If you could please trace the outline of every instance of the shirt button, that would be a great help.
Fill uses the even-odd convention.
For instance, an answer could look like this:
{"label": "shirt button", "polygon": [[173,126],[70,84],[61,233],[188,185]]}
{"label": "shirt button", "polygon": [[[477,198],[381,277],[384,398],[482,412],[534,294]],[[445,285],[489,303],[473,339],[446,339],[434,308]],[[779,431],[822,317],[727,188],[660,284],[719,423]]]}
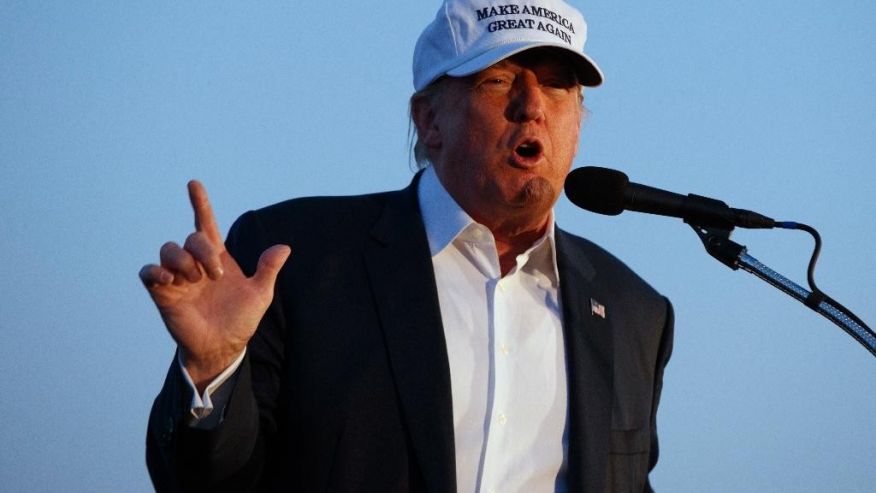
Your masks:
{"label": "shirt button", "polygon": [[503,343],[500,346],[500,351],[502,354],[507,356],[511,352],[509,347],[507,344]]}
{"label": "shirt button", "polygon": [[498,417],[498,422],[499,424],[504,426],[507,422],[507,418],[505,414],[500,414]]}
{"label": "shirt button", "polygon": [[548,289],[552,287],[550,279],[543,275],[539,275],[537,278],[536,282],[538,286],[542,289]]}
{"label": "shirt button", "polygon": [[501,292],[505,292],[506,291],[505,282],[503,281],[499,281],[497,284],[498,287]]}

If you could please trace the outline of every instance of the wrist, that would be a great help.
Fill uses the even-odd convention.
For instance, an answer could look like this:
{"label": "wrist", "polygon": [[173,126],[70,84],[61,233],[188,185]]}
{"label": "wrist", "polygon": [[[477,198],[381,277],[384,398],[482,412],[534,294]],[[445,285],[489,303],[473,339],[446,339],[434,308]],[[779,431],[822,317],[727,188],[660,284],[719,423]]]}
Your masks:
{"label": "wrist", "polygon": [[179,346],[180,363],[185,369],[188,374],[198,393],[202,394],[209,385],[239,359],[245,347],[235,351],[224,351],[220,353],[215,353],[207,355],[196,355]]}

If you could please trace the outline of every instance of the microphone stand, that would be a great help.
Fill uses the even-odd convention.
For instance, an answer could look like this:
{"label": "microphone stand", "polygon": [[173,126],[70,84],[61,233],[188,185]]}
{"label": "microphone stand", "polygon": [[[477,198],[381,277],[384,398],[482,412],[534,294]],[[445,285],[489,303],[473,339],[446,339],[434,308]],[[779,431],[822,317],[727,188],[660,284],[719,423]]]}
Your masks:
{"label": "microphone stand", "polygon": [[876,357],[876,334],[850,311],[815,287],[812,273],[820,245],[820,239],[814,229],[795,223],[777,223],[778,227],[809,230],[816,239],[816,250],[810,263],[809,282],[812,291],[808,291],[749,255],[746,247],[729,239],[734,227],[700,226],[692,223],[688,223],[699,237],[710,255],[734,270],[743,269],[804,304],[841,328],[867,349],[872,355]]}

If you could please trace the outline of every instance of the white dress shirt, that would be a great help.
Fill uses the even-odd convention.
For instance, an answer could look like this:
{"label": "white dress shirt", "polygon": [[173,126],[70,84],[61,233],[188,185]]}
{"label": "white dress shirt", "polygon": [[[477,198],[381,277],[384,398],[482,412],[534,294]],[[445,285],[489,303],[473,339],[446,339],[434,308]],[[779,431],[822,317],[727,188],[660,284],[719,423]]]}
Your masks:
{"label": "white dress shirt", "polygon": [[566,491],[567,411],[567,388],[564,345],[552,218],[546,234],[516,259],[516,265],[502,278],[494,237],[489,229],[473,221],[448,194],[431,167],[424,172],[419,185],[419,200],[433,262],[450,368],[456,455],[457,491],[486,493]]}
{"label": "white dress shirt", "polygon": [[[516,266],[502,278],[494,237],[488,228],[475,222],[458,205],[443,187],[433,169],[428,167],[420,180],[418,194],[435,274],[450,369],[456,457],[457,491],[484,493],[567,491],[566,473],[567,435],[567,384],[562,320],[558,289],[559,279],[556,264],[553,218],[545,235],[523,254],[518,255]],[[209,428],[219,423],[221,413],[212,413],[214,406],[222,410],[228,397],[221,384],[233,375],[243,358],[242,354],[235,362],[210,384],[201,396],[193,392],[191,426]],[[193,385],[181,361],[183,377],[194,390]]]}

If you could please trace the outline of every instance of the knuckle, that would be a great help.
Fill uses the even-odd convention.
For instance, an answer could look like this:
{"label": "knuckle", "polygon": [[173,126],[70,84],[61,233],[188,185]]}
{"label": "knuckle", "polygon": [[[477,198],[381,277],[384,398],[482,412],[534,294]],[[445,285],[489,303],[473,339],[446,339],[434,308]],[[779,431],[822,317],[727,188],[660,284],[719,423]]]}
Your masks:
{"label": "knuckle", "polygon": [[201,236],[199,232],[194,232],[189,234],[185,242],[185,249],[190,250],[194,248],[198,248],[201,242]]}
{"label": "knuckle", "polygon": [[213,255],[214,249],[204,233],[201,232],[191,233],[187,239],[185,249],[197,256],[202,257]]}
{"label": "knuckle", "polygon": [[149,264],[142,267],[139,272],[138,275],[141,281],[146,287],[150,287],[155,284],[158,280],[159,276],[159,268],[153,264]]}
{"label": "knuckle", "polygon": [[168,241],[161,246],[160,250],[160,254],[162,255],[166,255],[170,254],[177,249],[178,249],[178,245],[176,243],[172,241]]}
{"label": "knuckle", "polygon": [[184,249],[180,248],[176,243],[168,242],[162,249],[160,257],[161,265],[167,268],[176,269],[183,268],[187,262],[187,257],[189,257]]}

